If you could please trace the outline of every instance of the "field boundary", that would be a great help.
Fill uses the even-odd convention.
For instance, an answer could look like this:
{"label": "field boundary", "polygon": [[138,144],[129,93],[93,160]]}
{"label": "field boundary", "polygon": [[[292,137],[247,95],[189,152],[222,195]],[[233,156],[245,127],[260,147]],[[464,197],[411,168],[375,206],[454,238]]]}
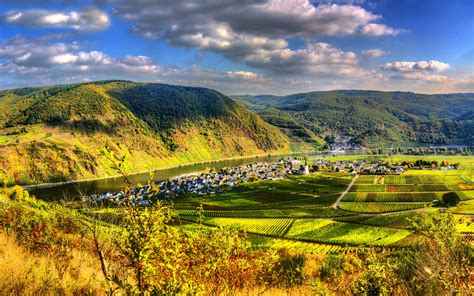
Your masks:
{"label": "field boundary", "polygon": [[340,208],[338,207],[340,203],[345,196],[350,190],[352,186],[353,186],[357,179],[358,179],[359,175],[356,175],[346,189],[341,195],[335,202],[331,207],[335,209],[336,209]]}

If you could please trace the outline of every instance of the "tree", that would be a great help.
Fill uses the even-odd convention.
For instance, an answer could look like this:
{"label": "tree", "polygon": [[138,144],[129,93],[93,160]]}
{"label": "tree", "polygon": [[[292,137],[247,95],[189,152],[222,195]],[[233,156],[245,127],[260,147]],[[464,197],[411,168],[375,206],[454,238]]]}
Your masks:
{"label": "tree", "polygon": [[458,194],[455,192],[450,192],[443,194],[442,198],[443,202],[449,206],[455,206],[460,202],[460,198]]}

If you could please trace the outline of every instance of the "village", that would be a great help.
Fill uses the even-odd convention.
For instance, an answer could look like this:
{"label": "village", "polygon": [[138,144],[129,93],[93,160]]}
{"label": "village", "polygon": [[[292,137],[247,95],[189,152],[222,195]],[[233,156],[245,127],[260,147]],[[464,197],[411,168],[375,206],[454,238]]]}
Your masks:
{"label": "village", "polygon": [[[358,173],[366,164],[366,160],[352,161],[341,161],[333,162],[323,159],[309,161],[306,157],[301,160],[292,158],[293,159],[280,159],[279,161],[270,163],[266,162],[261,162],[225,168],[216,171],[212,169],[206,172],[183,175],[171,178],[167,180],[156,182],[158,192],[150,196],[150,185],[133,188],[131,194],[141,200],[140,204],[146,204],[145,196],[163,200],[167,200],[186,195],[194,194],[201,195],[210,195],[222,192],[227,188],[237,186],[243,183],[265,180],[277,180],[285,178],[292,175],[306,175],[317,171]],[[121,193],[106,192],[98,196],[93,196],[97,200],[104,200],[121,201],[125,196]]]}
{"label": "village", "polygon": [[[150,185],[133,188],[131,193],[142,205],[148,204],[148,198],[154,198],[166,201],[183,196],[194,195],[211,195],[223,192],[226,188],[237,186],[244,183],[265,180],[277,180],[286,178],[293,175],[306,175],[316,172],[325,172],[359,174],[379,175],[400,174],[409,169],[455,169],[458,164],[453,165],[425,163],[410,163],[392,164],[384,160],[369,162],[367,159],[331,161],[327,159],[309,159],[305,157],[289,158],[270,163],[266,162],[260,162],[225,168],[217,171],[211,168],[205,172],[183,175],[156,182],[157,191],[152,193]],[[124,198],[124,194],[107,192],[92,198],[99,200],[109,200],[118,202]]]}

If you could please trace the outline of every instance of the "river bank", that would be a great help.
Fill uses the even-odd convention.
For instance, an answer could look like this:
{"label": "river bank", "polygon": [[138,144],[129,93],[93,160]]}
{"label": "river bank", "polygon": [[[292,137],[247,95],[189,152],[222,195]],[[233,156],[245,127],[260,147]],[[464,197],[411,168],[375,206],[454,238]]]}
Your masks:
{"label": "river bank", "polygon": [[[185,164],[174,166],[168,166],[153,168],[150,170],[144,170],[126,173],[130,176],[138,175],[143,174],[149,174],[150,172],[154,172],[171,169],[182,168],[199,165],[216,163],[225,161],[234,160],[242,160],[259,158],[264,157],[272,157],[276,156],[280,157],[298,155],[317,153],[325,153],[321,151],[312,151],[310,152],[287,152],[283,153],[263,154],[259,154],[242,156],[230,157],[213,160],[198,162],[193,162]],[[29,190],[37,188],[43,188],[76,183],[97,181],[101,180],[119,178],[123,177],[119,174],[115,174],[117,175],[112,175],[94,178],[89,178],[66,181],[60,182],[35,184],[21,185],[25,190]],[[196,171],[196,173],[200,171]]]}

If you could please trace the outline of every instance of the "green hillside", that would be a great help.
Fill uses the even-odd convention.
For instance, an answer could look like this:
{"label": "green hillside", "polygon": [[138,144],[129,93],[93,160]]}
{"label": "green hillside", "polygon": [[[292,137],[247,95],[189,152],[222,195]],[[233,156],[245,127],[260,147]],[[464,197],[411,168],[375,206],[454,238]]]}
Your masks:
{"label": "green hillside", "polygon": [[99,177],[111,175],[107,161],[100,155],[99,150],[106,144],[119,155],[128,155],[127,162],[130,171],[141,171],[149,169],[224,158],[260,154],[289,152],[288,138],[277,129],[222,94],[210,89],[176,86],[153,83],[137,83],[125,81],[105,81],[73,85],[7,90],[0,92],[0,183],[19,184],[50,182]]}
{"label": "green hillside", "polygon": [[[314,92],[282,96],[234,96],[233,98],[250,110],[258,112],[265,120],[280,127],[285,126],[288,121],[293,121],[320,137],[340,135],[351,138],[354,143],[369,146],[373,145],[445,144],[474,144],[474,123],[472,115],[474,108],[474,94],[462,94],[428,95],[405,92],[392,92],[345,90],[338,91]],[[303,134],[304,139],[309,138]]]}

